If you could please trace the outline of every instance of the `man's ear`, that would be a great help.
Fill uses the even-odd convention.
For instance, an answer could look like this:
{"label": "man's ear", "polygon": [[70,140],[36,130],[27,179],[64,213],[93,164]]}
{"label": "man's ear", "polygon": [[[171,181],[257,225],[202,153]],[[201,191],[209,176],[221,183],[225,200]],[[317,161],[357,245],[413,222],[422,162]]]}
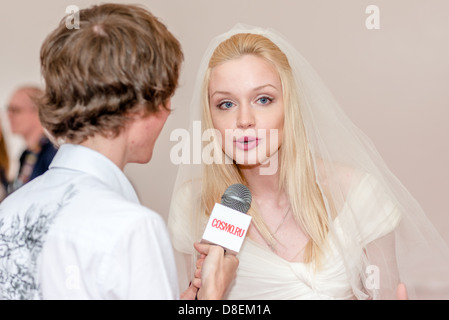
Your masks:
{"label": "man's ear", "polygon": [[157,108],[157,112],[149,113],[154,115],[157,117],[162,117],[166,118],[167,117],[167,113],[169,114],[172,112],[171,107],[171,99],[169,99],[163,103],[160,104]]}
{"label": "man's ear", "polygon": [[171,99],[167,99],[167,101],[165,101],[163,105],[161,105],[162,107],[166,109],[166,110],[171,112],[172,111],[171,106]]}
{"label": "man's ear", "polygon": [[164,113],[168,111],[170,114],[172,110],[171,107],[171,99],[167,99],[167,100],[160,104],[157,108],[157,113],[164,112]]}

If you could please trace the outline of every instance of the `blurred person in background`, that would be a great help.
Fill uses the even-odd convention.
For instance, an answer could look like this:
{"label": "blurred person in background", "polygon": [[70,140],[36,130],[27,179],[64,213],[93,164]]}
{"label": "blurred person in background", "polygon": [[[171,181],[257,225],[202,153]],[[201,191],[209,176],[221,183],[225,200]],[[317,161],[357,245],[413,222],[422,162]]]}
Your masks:
{"label": "blurred person in background", "polygon": [[45,135],[39,117],[38,108],[34,100],[42,95],[43,91],[39,88],[35,86],[22,86],[13,93],[8,105],[7,110],[9,120],[12,133],[22,136],[26,144],[26,148],[23,152],[20,158],[20,164],[18,174],[8,187],[8,193],[13,192],[24,184],[30,181],[47,171],[50,164],[57,150]]}
{"label": "blurred person in background", "polygon": [[9,157],[6,144],[5,139],[3,132],[3,129],[0,124],[0,202],[6,197],[7,193],[8,183],[9,183],[8,178],[8,174],[10,166],[9,165]]}

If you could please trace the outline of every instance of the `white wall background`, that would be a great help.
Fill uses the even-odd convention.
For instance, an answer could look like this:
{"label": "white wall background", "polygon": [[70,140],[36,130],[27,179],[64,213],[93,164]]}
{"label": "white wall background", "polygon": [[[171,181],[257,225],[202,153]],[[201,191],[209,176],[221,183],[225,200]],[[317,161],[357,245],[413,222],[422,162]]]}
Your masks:
{"label": "white wall background", "polygon": [[[168,141],[170,133],[174,128],[188,127],[188,108],[197,66],[211,38],[226,31],[239,22],[273,28],[288,37],[316,69],[352,119],[373,141],[392,170],[421,204],[444,238],[449,242],[449,211],[447,201],[449,197],[449,28],[449,2],[445,0],[369,0],[168,0],[113,1],[142,4],[162,20],[183,45],[185,61],[180,87],[172,103],[176,110],[169,119],[157,143],[153,159],[148,165],[128,165],[125,171],[137,190],[143,204],[159,212],[166,219],[173,184],[176,176],[176,166],[170,163],[169,150],[176,143]],[[0,15],[0,106],[1,116],[11,156],[15,163],[23,147],[22,139],[9,134],[5,110],[11,92],[18,86],[25,83],[41,83],[39,72],[39,52],[42,41],[63,17],[67,6],[74,5],[83,8],[104,1],[82,0],[16,0],[2,3]],[[365,27],[366,7],[372,4],[380,8],[380,30],[369,30]]]}

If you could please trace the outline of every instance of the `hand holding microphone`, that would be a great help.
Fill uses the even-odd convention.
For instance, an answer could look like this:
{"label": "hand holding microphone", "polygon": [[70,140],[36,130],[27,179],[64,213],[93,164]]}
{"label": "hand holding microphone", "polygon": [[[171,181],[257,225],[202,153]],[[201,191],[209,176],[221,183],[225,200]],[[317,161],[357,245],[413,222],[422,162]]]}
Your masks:
{"label": "hand holding microphone", "polygon": [[197,291],[196,299],[221,299],[226,292],[229,285],[235,277],[236,272],[238,265],[238,258],[234,255],[239,252],[247,232],[252,217],[246,214],[250,207],[252,199],[251,193],[247,187],[241,184],[234,184],[227,188],[221,199],[221,204],[216,204],[211,214],[203,235],[201,243],[195,243],[195,248],[201,255],[197,262],[197,268],[194,274],[195,278],[192,282],[192,286],[203,289]]}
{"label": "hand holding microphone", "polygon": [[235,255],[224,254],[224,249],[218,246],[201,243],[195,243],[194,245],[197,251],[201,254],[200,259],[197,260],[197,269],[195,272],[195,278],[192,282],[193,285],[198,288],[196,295],[196,299],[203,300],[217,300],[222,299],[234,277],[235,279],[236,272],[239,262]]}

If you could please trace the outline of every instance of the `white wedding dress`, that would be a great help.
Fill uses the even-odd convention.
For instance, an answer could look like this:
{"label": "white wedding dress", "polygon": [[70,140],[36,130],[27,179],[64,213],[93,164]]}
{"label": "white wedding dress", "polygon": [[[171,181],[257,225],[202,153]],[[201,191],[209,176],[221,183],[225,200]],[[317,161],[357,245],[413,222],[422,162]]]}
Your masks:
{"label": "white wedding dress", "polygon": [[[362,249],[366,244],[382,237],[394,230],[400,220],[401,215],[398,209],[388,197],[374,178],[366,174],[347,199],[348,205],[344,207],[334,221],[335,233],[347,256],[354,257],[351,261],[345,261],[330,238],[331,249],[326,256],[323,264],[319,270],[314,270],[313,265],[297,262],[289,262],[249,238],[246,239],[238,255],[239,265],[236,278],[224,299],[236,300],[257,299],[263,300],[268,299],[354,299],[354,293],[346,268],[360,269],[361,257],[364,253]],[[182,194],[178,193],[177,201],[173,201],[170,215],[169,228],[175,250],[185,254],[192,254],[192,243],[200,240],[190,233],[190,209],[192,200],[191,191],[185,188]],[[357,218],[353,229],[347,227],[353,224],[353,212]],[[360,270],[369,276],[372,270]],[[358,288],[362,290],[362,276]]]}

